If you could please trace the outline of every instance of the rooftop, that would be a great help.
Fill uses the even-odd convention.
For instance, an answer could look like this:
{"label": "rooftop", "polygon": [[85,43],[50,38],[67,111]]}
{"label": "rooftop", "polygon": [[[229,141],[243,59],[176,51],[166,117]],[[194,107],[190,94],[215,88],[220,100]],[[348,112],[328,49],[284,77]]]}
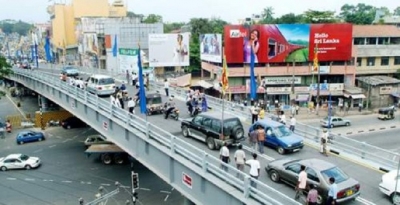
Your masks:
{"label": "rooftop", "polygon": [[367,76],[363,77],[357,77],[356,79],[367,84],[373,85],[374,86],[379,85],[396,84],[400,84],[400,80],[398,79],[386,76]]}
{"label": "rooftop", "polygon": [[400,37],[400,28],[395,26],[396,25],[353,25],[353,38],[356,37]]}

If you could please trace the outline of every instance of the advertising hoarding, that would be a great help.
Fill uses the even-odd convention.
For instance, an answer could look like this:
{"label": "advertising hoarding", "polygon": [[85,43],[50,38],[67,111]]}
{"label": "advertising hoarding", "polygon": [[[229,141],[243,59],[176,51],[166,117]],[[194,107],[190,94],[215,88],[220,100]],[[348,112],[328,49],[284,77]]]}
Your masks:
{"label": "advertising hoarding", "polygon": [[[118,51],[118,72],[122,74],[125,74],[127,70],[129,73],[136,72],[134,73],[139,73],[138,60],[138,49],[126,48],[119,48]],[[143,67],[143,74],[148,74],[150,75],[150,79],[152,79],[152,75],[154,69],[150,67]],[[142,63],[146,63],[147,61],[146,53],[142,50],[141,51],[141,55]]]}
{"label": "advertising hoarding", "polygon": [[200,52],[201,60],[212,62],[221,63],[222,61],[222,35],[220,34],[201,34],[199,40],[200,38]]}
{"label": "advertising hoarding", "polygon": [[189,66],[189,40],[190,36],[189,33],[181,33],[179,34],[149,34],[149,65],[152,67],[177,66]]}
{"label": "advertising hoarding", "polygon": [[255,62],[260,63],[302,62],[312,61],[314,56],[314,48],[318,46],[318,57],[319,61],[345,61],[351,59],[352,39],[352,25],[346,23],[342,24],[273,24],[245,26],[241,25],[229,25],[224,27],[225,53],[228,63],[250,63],[250,52],[252,47],[256,54]]}

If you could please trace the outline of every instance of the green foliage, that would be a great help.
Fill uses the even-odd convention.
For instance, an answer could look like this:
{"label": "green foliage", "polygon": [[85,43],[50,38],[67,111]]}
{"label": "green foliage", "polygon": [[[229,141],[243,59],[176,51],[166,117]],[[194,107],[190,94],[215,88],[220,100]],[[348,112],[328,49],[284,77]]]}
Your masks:
{"label": "green foliage", "polygon": [[297,15],[293,13],[288,13],[290,14],[285,14],[278,18],[274,19],[274,23],[279,24],[289,24],[304,23],[304,19],[303,15]]}
{"label": "green foliage", "polygon": [[372,24],[373,20],[374,21],[377,8],[373,6],[364,4],[362,3],[358,3],[360,4],[354,5],[346,4],[341,7],[341,10],[340,17],[346,22],[355,24],[366,25]]}
{"label": "green foliage", "polygon": [[309,10],[305,12],[304,12],[303,16],[305,23],[333,23],[338,22],[338,20],[335,16],[335,12],[333,11],[321,11],[313,10]]}
{"label": "green foliage", "polygon": [[144,23],[152,24],[153,23],[162,23],[163,21],[163,20],[162,16],[154,14],[149,14],[149,15],[145,17],[142,21]]}
{"label": "green foliage", "polygon": [[395,9],[394,10],[393,15],[400,16],[400,6]]}
{"label": "green foliage", "polygon": [[[8,75],[12,74],[13,70],[12,72],[11,67],[7,62],[6,58],[2,56],[0,56],[0,80],[3,80],[4,76],[8,76]],[[0,97],[5,95],[5,93],[4,92],[0,92]]]}
{"label": "green foliage", "polygon": [[33,25],[22,21],[19,21],[14,24],[3,22],[5,23],[0,23],[0,28],[4,33],[9,34],[15,32],[19,34],[20,35],[27,35],[31,29],[32,29]]}
{"label": "green foliage", "polygon": [[173,22],[171,23],[164,23],[164,33],[170,33],[171,31],[178,30],[187,23],[181,22]]}

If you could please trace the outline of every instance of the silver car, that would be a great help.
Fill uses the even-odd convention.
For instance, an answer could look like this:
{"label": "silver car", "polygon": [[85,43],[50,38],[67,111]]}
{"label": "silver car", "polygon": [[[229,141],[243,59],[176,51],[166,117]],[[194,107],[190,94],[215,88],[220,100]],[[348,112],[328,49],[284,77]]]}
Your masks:
{"label": "silver car", "polygon": [[341,126],[349,126],[351,125],[351,121],[340,117],[331,116],[333,117],[330,117],[330,123],[329,121],[329,117],[326,117],[320,121],[321,126],[324,127],[329,127],[331,128]]}

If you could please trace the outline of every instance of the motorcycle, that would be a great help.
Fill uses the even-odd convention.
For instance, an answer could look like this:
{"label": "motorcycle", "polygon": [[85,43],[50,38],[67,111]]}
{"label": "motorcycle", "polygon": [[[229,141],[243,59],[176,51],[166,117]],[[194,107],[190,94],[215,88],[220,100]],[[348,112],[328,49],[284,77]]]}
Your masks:
{"label": "motorcycle", "polygon": [[[169,114],[169,118],[175,119],[177,122],[179,119],[179,109],[177,108],[173,109]],[[164,108],[164,117],[166,116],[168,108],[168,103],[165,103]]]}
{"label": "motorcycle", "polygon": [[194,117],[201,113],[202,111],[200,107],[198,106],[194,108],[194,110],[189,114],[193,117]]}

